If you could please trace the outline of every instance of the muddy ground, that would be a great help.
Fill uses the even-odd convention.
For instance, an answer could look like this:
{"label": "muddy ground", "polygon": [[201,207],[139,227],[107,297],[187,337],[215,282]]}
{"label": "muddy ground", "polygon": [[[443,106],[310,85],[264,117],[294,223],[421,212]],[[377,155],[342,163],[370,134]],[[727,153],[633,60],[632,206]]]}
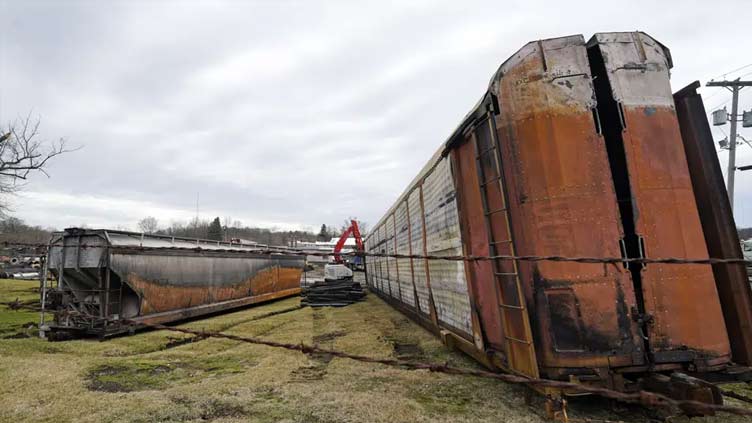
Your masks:
{"label": "muddy ground", "polygon": [[[525,388],[495,381],[394,368],[319,355],[306,356],[300,353],[218,339],[203,339],[167,331],[150,331],[106,341],[82,340],[52,343],[34,337],[37,313],[0,309],[0,421],[167,422],[217,421],[302,422],[373,422],[482,421],[534,422],[543,421],[542,399],[537,395],[529,406],[524,401]],[[187,322],[181,326],[287,342],[305,342],[375,357],[395,357],[477,368],[475,363],[462,354],[447,350],[438,340],[370,293],[365,301],[344,308],[300,309],[297,297],[206,319]],[[570,400],[570,417],[634,422],[652,420],[656,415],[641,408],[620,405],[591,397]],[[37,295],[35,282],[0,280],[0,301],[33,301]],[[695,422],[745,421],[739,418],[720,416],[691,420]]]}

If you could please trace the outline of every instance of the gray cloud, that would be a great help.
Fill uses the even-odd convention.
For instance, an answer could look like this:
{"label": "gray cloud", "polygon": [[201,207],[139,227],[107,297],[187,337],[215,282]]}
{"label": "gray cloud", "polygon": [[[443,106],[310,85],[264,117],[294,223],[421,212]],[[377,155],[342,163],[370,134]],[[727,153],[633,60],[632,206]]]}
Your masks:
{"label": "gray cloud", "polygon": [[[673,86],[675,90],[696,79],[704,80],[750,61],[731,41],[743,39],[750,14],[738,13],[722,25],[706,25],[716,6],[697,1],[633,2],[608,7],[601,2],[522,2],[506,6],[496,2],[394,2],[172,2],[16,1],[0,0],[0,13],[9,19],[0,36],[0,122],[32,111],[42,117],[45,137],[63,136],[86,148],[52,163],[51,178],[35,178],[15,203],[17,214],[33,223],[61,227],[80,224],[134,227],[137,220],[150,213],[166,223],[173,219],[188,220],[195,212],[195,194],[200,191],[202,216],[232,216],[248,224],[287,227],[315,227],[321,223],[337,223],[350,214],[375,222],[478,98],[498,65],[528,40],[578,33],[588,35],[603,30],[645,30],[670,47],[674,56]],[[752,197],[752,176],[739,175],[737,210],[739,223],[752,225],[752,211],[745,206]],[[709,107],[729,96],[705,88]],[[740,149],[739,163],[752,163],[752,148]],[[742,103],[750,109],[752,96],[744,93]]]}

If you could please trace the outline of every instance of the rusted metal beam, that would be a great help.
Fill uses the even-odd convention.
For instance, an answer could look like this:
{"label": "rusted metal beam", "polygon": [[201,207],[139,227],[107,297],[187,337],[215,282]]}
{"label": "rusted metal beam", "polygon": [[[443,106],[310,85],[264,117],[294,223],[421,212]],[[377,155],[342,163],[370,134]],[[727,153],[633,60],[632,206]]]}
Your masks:
{"label": "rusted metal beam", "polygon": [[[701,96],[697,93],[700,83],[696,81],[674,94],[677,115],[690,173],[691,180],[708,251],[711,257],[743,258],[737,231],[720,167],[717,159],[711,131],[707,120],[704,106]],[[747,271],[743,263],[735,264],[714,264],[712,267],[726,325],[730,340],[733,360],[738,363],[752,366],[752,296]]]}

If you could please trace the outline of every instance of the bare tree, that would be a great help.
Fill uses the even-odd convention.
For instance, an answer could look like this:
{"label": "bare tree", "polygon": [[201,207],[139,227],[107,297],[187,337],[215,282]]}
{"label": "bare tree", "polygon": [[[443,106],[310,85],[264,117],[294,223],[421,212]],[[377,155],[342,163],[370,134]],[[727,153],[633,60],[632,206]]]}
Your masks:
{"label": "bare tree", "polygon": [[340,228],[339,234],[343,233],[350,227],[352,219],[357,222],[359,230],[361,234],[365,234],[368,230],[368,226],[367,222],[360,220],[356,217],[351,216],[346,219]]}
{"label": "bare tree", "polygon": [[[0,195],[16,193],[32,173],[39,172],[49,177],[46,167],[51,159],[62,154],[77,150],[77,148],[71,149],[66,148],[66,141],[62,137],[56,142],[46,142],[39,137],[40,120],[31,121],[31,114],[24,119],[19,119],[14,122],[9,123],[6,130],[0,130]],[[7,211],[8,207],[5,202],[0,202],[0,213]]]}
{"label": "bare tree", "polygon": [[144,233],[155,233],[158,229],[158,220],[151,216],[147,216],[139,221],[137,225],[138,225],[139,229]]}

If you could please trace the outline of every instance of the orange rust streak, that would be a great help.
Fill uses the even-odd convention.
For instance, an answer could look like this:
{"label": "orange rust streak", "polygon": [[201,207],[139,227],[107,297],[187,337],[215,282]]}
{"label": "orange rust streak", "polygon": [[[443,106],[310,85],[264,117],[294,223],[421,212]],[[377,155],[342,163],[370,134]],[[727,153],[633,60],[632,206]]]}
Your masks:
{"label": "orange rust streak", "polygon": [[[571,110],[568,114],[555,115],[541,114],[513,124],[516,134],[513,144],[521,177],[521,201],[517,222],[523,226],[524,242],[518,243],[518,254],[621,256],[618,242],[622,235],[605,147],[601,139],[595,134],[593,120],[589,112],[584,113]],[[630,335],[625,341],[620,330],[618,306],[624,314],[635,301],[634,291],[630,275],[618,266],[598,264],[544,262],[531,266],[545,285],[550,282],[566,285],[576,298],[577,309],[570,312],[577,321],[575,327],[584,337],[591,333],[620,353],[610,361],[617,359],[631,363],[631,356],[638,342],[636,328],[629,326]],[[602,352],[588,351],[588,338],[582,338],[582,350],[557,349],[553,319],[546,303],[537,297],[542,340],[546,347],[539,349],[544,365],[553,367],[609,366],[609,356]],[[530,274],[529,285],[535,284]]]}
{"label": "orange rust streak", "polygon": [[[461,223],[462,237],[468,254],[480,256],[490,256],[489,241],[484,222],[484,216],[475,161],[475,150],[472,140],[466,140],[453,151],[456,158],[456,172],[458,183],[457,189]],[[480,315],[481,325],[484,330],[487,342],[495,349],[501,351],[505,350],[502,325],[495,283],[493,276],[493,266],[491,262],[483,260],[465,263],[469,271],[468,285],[473,294],[470,298]]]}
{"label": "orange rust streak", "polygon": [[144,279],[135,274],[128,274],[127,283],[141,296],[141,309],[139,315],[144,315],[186,308],[269,293],[282,290],[298,287],[302,270],[295,268],[280,268],[272,267],[259,272],[250,279],[230,286],[181,286],[161,284]]}
{"label": "orange rust streak", "polygon": [[[497,117],[498,134],[502,144],[517,253],[523,255],[572,255],[621,256],[619,241],[623,235],[606,149],[602,138],[597,133],[587,97],[577,97],[576,93],[587,92],[589,80],[572,78],[570,88],[546,80],[538,55],[530,55],[526,60],[508,71],[500,81],[500,101],[503,113]],[[544,262],[520,264],[520,272],[526,291],[528,305],[534,305],[538,329],[537,349],[542,367],[590,367],[607,366],[611,363],[631,364],[636,350],[640,343],[636,328],[627,315],[629,306],[636,303],[630,274],[618,266],[597,264]],[[545,292],[573,295],[571,306],[558,312],[573,318],[568,329],[581,339],[582,348],[572,349],[557,347],[556,336],[563,324],[554,315],[546,297]],[[590,336],[601,345],[612,346],[616,353],[593,350]],[[578,53],[585,55],[584,46]]]}
{"label": "orange rust streak", "polygon": [[300,294],[301,288],[296,286],[295,288],[278,291],[271,293],[251,296],[220,303],[215,303],[184,309],[173,310],[161,313],[156,313],[134,318],[133,320],[147,325],[164,323],[179,320],[185,318],[198,316],[219,311],[228,310],[239,307],[270,301]]}
{"label": "orange rust streak", "polygon": [[[709,257],[700,221],[674,109],[659,107],[628,107],[625,111],[627,126],[624,140],[636,213],[636,229],[645,239],[645,255],[649,257]],[[642,276],[647,311],[653,315],[654,324],[650,327],[653,349],[657,351],[690,348],[712,353],[720,356],[729,354],[730,347],[712,272],[711,265],[692,265],[676,266],[661,264],[651,264],[646,267]]]}

